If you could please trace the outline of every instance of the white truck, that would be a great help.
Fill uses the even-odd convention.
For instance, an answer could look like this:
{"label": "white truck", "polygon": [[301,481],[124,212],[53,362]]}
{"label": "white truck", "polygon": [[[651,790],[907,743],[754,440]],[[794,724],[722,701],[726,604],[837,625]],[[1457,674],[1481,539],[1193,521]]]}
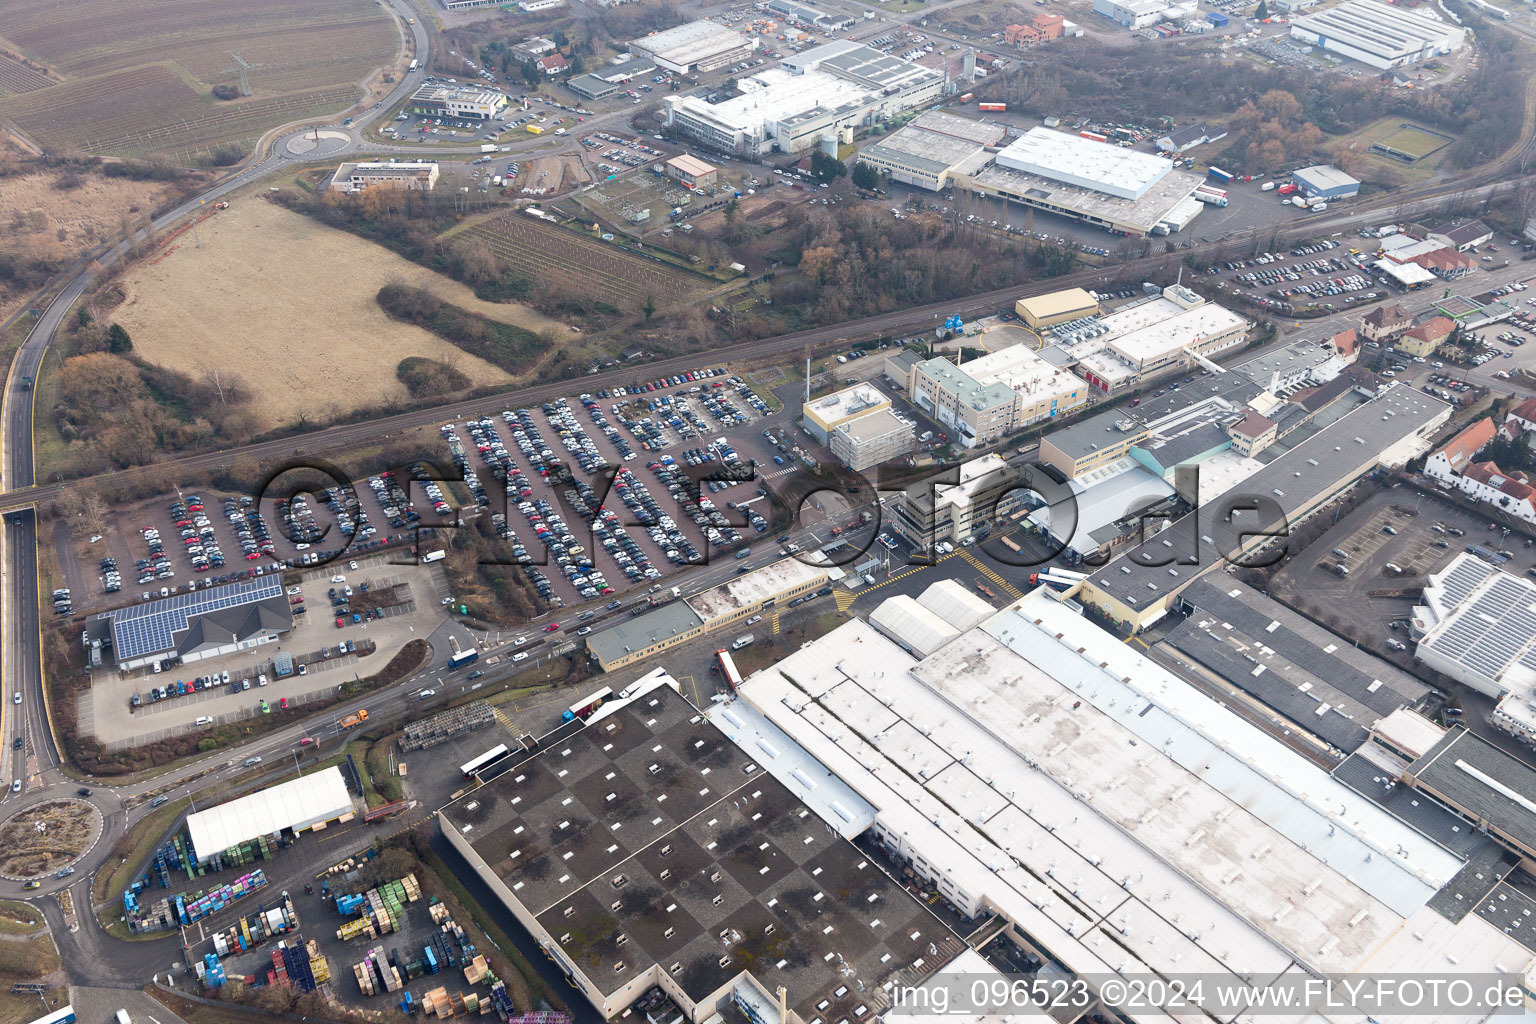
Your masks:
{"label": "white truck", "polygon": [[497,145],[488,143],[480,145],[480,152],[485,153],[492,153],[497,152]]}
{"label": "white truck", "polygon": [[731,645],[731,650],[740,650],[752,644],[755,638],[754,635],[749,633],[736,638]]}
{"label": "white truck", "polygon": [[494,175],[492,179],[492,185],[498,187],[502,185],[502,176],[498,175]]}
{"label": "white truck", "polygon": [[421,564],[427,564],[441,560],[446,557],[446,551],[441,549],[421,555]]}
{"label": "white truck", "polygon": [[1276,187],[1276,182],[1271,181],[1260,184],[1261,191],[1268,192],[1274,190]]}

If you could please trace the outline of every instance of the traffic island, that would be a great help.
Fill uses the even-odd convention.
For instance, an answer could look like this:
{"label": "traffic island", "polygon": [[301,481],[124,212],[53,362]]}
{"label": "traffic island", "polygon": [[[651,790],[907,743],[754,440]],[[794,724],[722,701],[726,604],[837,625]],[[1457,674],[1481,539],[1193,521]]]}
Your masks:
{"label": "traffic island", "polygon": [[103,824],[102,816],[94,806],[81,799],[52,800],[23,809],[0,824],[0,874],[8,878],[26,880],[41,877],[69,867],[83,854],[92,848],[100,836]]}

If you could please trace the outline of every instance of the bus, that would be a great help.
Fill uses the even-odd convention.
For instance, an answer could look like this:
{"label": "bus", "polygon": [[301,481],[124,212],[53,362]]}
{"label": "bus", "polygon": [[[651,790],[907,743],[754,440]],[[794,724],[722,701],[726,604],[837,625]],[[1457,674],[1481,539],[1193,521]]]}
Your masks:
{"label": "bus", "polygon": [[448,661],[448,667],[449,671],[456,670],[466,665],[477,661],[479,656],[478,651],[474,650],[466,650],[462,651],[458,651],[451,655]]}
{"label": "bus", "polygon": [[568,722],[579,718],[584,720],[600,707],[604,702],[613,696],[613,692],[610,687],[605,687],[595,693],[573,705],[563,713],[562,720]]}
{"label": "bus", "polygon": [[472,778],[482,771],[498,763],[509,755],[509,748],[504,744],[500,744],[461,766],[461,773],[468,778]]}
{"label": "bus", "polygon": [[417,71],[419,67],[419,60],[413,58],[410,62],[408,71],[413,72]]}
{"label": "bus", "polygon": [[716,651],[717,665],[722,677],[732,693],[736,692],[738,687],[741,683],[742,679],[735,665],[730,651],[726,649],[721,649]]}

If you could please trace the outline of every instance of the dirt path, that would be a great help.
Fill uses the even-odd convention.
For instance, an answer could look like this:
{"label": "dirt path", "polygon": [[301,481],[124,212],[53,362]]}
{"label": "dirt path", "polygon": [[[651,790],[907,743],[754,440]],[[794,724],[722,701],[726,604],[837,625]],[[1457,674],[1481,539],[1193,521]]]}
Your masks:
{"label": "dirt path", "polygon": [[540,331],[551,328],[566,336],[570,330],[526,307],[482,302],[468,289],[371,243],[256,198],[246,198],[202,222],[196,236],[186,230],[121,279],[127,299],[110,315],[131,333],[137,353],[149,360],[197,376],[215,368],[240,375],[254,397],[252,407],[264,428],[306,417],[326,416],[404,397],[394,371],[407,356],[426,356],[452,364],[478,385],[510,381],[508,374],[419,328],[389,320],[374,299],[379,287],[394,280],[430,289],[446,300],[498,320]]}

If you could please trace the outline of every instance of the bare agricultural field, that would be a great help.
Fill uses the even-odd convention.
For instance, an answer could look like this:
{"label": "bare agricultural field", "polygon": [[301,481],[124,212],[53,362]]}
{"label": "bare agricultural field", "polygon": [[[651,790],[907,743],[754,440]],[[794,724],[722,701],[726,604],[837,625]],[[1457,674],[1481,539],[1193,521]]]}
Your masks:
{"label": "bare agricultural field", "polygon": [[457,236],[482,242],[500,261],[541,284],[554,284],[577,294],[599,299],[629,315],[640,310],[649,296],[659,303],[686,296],[708,283],[687,271],[521,213],[512,213],[472,226]]}
{"label": "bare agricultural field", "polygon": [[[322,5],[299,0],[243,0],[239,4],[206,0],[77,0],[64,18],[51,0],[17,0],[6,7],[5,46],[63,79],[63,84],[39,84],[37,73],[12,75],[0,62],[0,91],[20,94],[0,97],[0,117],[48,149],[122,155],[162,154],[187,159],[226,143],[246,145],[268,128],[287,121],[341,111],[359,99],[361,83],[379,66],[393,63],[399,51],[399,32],[385,11],[371,0],[330,0]],[[248,73],[252,96],[223,102],[211,96],[214,85],[236,85],[232,52],[256,66]]]}
{"label": "bare agricultural field", "polygon": [[252,409],[266,428],[294,421],[301,415],[314,419],[404,398],[405,390],[395,377],[397,364],[408,356],[423,356],[452,364],[476,385],[510,382],[507,373],[465,353],[428,331],[390,319],[379,307],[375,295],[384,284],[396,281],[427,289],[460,307],[539,332],[552,329],[561,337],[577,337],[570,329],[521,306],[481,302],[470,290],[367,241],[251,196],[204,220],[199,229],[201,247],[185,232],[120,279],[126,298],[110,316],[126,328],[140,357],[199,377],[212,368],[240,375],[252,396]]}
{"label": "bare agricultural field", "polygon": [[0,95],[20,93],[50,86],[56,83],[45,75],[8,55],[0,52]]}

